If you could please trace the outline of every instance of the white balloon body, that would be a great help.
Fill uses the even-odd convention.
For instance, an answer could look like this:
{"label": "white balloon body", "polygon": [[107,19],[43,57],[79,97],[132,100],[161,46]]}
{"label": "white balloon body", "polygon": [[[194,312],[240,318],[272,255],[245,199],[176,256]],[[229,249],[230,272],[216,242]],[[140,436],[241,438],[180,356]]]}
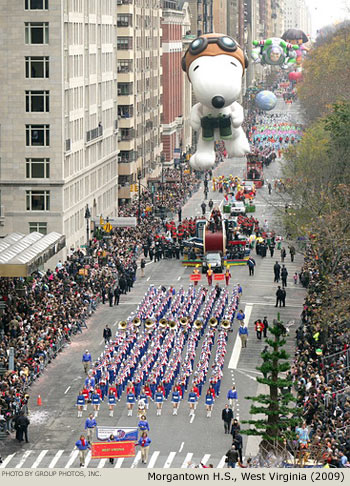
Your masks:
{"label": "white balloon body", "polygon": [[[238,102],[241,91],[243,69],[241,63],[231,55],[222,54],[215,56],[202,56],[193,61],[189,68],[188,75],[193,87],[195,96],[198,101],[191,109],[190,122],[193,129],[199,133],[198,138],[197,151],[191,156],[190,163],[193,168],[200,170],[206,170],[212,168],[215,163],[215,153],[214,140],[224,139],[228,157],[243,156],[250,152],[249,144],[241,126],[244,118],[243,108]],[[230,118],[231,132],[230,136],[222,138],[219,128],[214,128],[214,135],[213,140],[204,140],[202,134],[201,119],[208,116],[215,117],[226,115]],[[224,105],[218,109],[213,106],[214,97],[221,97],[224,101]]]}

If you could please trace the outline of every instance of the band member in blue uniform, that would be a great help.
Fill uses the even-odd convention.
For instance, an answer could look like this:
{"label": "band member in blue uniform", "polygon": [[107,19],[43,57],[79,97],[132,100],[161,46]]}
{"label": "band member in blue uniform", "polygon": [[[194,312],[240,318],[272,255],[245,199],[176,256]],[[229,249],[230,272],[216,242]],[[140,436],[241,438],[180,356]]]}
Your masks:
{"label": "band member in blue uniform", "polygon": [[212,410],[214,402],[214,398],[212,393],[211,392],[209,388],[205,397],[205,401],[207,413],[207,418],[211,417]]}
{"label": "band member in blue uniform", "polygon": [[157,410],[157,416],[160,416],[161,414],[164,398],[164,394],[162,388],[159,386],[155,394],[155,399]]}
{"label": "band member in blue uniform", "polygon": [[83,393],[81,391],[77,398],[76,404],[78,413],[77,417],[82,417],[82,413],[84,408],[85,402],[85,397]]}
{"label": "band member in blue uniform", "polygon": [[181,401],[181,396],[179,391],[177,387],[175,385],[173,388],[172,397],[173,411],[173,415],[177,415],[180,401]]}

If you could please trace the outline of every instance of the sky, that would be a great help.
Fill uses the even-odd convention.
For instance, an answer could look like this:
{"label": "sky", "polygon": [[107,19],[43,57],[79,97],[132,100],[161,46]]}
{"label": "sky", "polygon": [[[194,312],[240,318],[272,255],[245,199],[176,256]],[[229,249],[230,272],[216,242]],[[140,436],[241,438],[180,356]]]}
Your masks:
{"label": "sky", "polygon": [[305,0],[308,6],[310,11],[312,23],[312,35],[314,36],[317,30],[321,28],[334,22],[340,21],[346,19],[344,18],[350,19],[350,0]]}

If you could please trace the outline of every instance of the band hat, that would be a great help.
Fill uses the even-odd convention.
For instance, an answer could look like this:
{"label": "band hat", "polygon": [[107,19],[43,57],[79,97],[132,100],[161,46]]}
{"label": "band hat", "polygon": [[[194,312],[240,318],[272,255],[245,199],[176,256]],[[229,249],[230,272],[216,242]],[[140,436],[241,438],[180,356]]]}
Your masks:
{"label": "band hat", "polygon": [[[182,59],[182,67],[184,71],[188,74],[189,68],[192,62],[200,57],[205,56],[215,56],[224,54],[229,55],[237,59],[241,63],[243,70],[243,74],[244,76],[245,69],[248,65],[248,59],[238,44],[236,50],[232,52],[222,49],[218,44],[214,43],[209,43],[203,51],[195,55],[190,53],[189,48],[185,53]],[[199,36],[199,38],[210,38],[229,37],[223,34],[210,33]]]}

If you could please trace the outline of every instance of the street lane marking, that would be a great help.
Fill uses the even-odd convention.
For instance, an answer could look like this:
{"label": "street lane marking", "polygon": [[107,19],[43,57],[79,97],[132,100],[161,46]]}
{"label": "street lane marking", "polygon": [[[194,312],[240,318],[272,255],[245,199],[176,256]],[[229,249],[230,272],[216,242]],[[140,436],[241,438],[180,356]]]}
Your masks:
{"label": "street lane marking", "polygon": [[[237,365],[239,360],[242,345],[241,344],[241,340],[239,336],[239,333],[237,333],[236,340],[233,348],[231,357],[228,366],[229,369],[237,369]],[[249,321],[253,306],[253,304],[249,303],[250,304],[246,304],[244,312],[245,316],[244,322],[245,322],[247,329],[248,327]]]}
{"label": "street lane marking", "polygon": [[68,469],[73,463],[77,457],[79,453],[79,450],[73,450],[69,459],[67,463],[64,468]]}
{"label": "street lane marking", "polygon": [[183,448],[184,444],[184,442],[181,443],[178,453],[179,452],[181,452]]}
{"label": "street lane marking", "polygon": [[209,459],[211,454],[205,454],[200,462],[201,464],[206,465]]}
{"label": "street lane marking", "polygon": [[106,460],[107,459],[101,459],[98,464],[97,467],[98,468],[103,468],[105,466]]}
{"label": "street lane marking", "polygon": [[224,455],[219,462],[216,468],[224,468],[226,456]]}
{"label": "street lane marking", "polygon": [[191,417],[190,422],[191,423],[193,423],[195,416],[195,415],[194,413]]}
{"label": "street lane marking", "polygon": [[90,450],[87,455],[85,460],[84,467],[85,468],[87,467],[91,460],[92,455]]}
{"label": "street lane marking", "polygon": [[176,452],[170,452],[170,453],[163,467],[164,468],[170,468],[171,465],[176,455]]}
{"label": "street lane marking", "polygon": [[131,463],[131,468],[133,468],[137,467],[137,466],[141,459],[141,451],[138,451],[132,464]]}
{"label": "street lane marking", "polygon": [[122,464],[124,460],[124,458],[118,458],[117,462],[116,463],[115,468],[121,468]]}
{"label": "street lane marking", "polygon": [[99,344],[100,345],[102,345],[104,340],[105,339],[102,339]]}
{"label": "street lane marking", "polygon": [[59,450],[54,457],[50,463],[48,467],[49,468],[54,468],[56,464],[62,455],[64,451],[65,450]]}
{"label": "street lane marking", "polygon": [[7,458],[3,460],[2,464],[0,464],[0,468],[5,468],[6,466],[11,460],[15,455],[15,453],[12,454],[7,456]]}
{"label": "street lane marking", "polygon": [[72,386],[68,386],[68,387],[64,393],[64,394],[68,394],[67,393],[71,387]]}
{"label": "street lane marking", "polygon": [[177,280],[179,281],[181,278],[181,276],[179,276]]}
{"label": "street lane marking", "polygon": [[155,451],[152,455],[148,465],[147,464],[147,468],[153,468],[160,453],[160,451]]}
{"label": "street lane marking", "polygon": [[26,451],[25,451],[20,461],[15,467],[16,468],[21,468],[26,460],[32,452],[32,450],[28,450]]}
{"label": "street lane marking", "polygon": [[187,453],[187,454],[182,465],[181,464],[181,468],[188,468],[188,462],[191,461],[192,457],[193,457],[193,453]]}
{"label": "street lane marking", "polygon": [[40,463],[46,454],[47,454],[48,450],[45,450],[41,451],[41,452],[36,460],[31,467],[32,468],[37,468]]}
{"label": "street lane marking", "polygon": [[239,369],[236,370],[238,371],[245,376],[255,381],[256,381],[256,377],[254,377],[250,375],[249,374],[244,372]]}
{"label": "street lane marking", "polygon": [[[272,303],[262,302],[253,302],[255,303],[251,303],[251,305],[258,305],[267,306],[271,306],[275,307],[275,304],[271,302]],[[288,304],[288,302],[285,307],[279,307],[279,309],[287,309],[292,307],[295,308],[300,308],[301,304],[297,305]],[[241,303],[243,303],[242,301]]]}
{"label": "street lane marking", "polygon": [[150,279],[150,275],[147,279],[148,282]]}

